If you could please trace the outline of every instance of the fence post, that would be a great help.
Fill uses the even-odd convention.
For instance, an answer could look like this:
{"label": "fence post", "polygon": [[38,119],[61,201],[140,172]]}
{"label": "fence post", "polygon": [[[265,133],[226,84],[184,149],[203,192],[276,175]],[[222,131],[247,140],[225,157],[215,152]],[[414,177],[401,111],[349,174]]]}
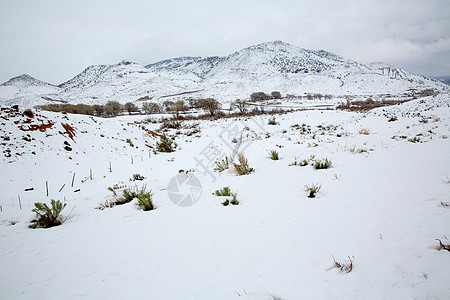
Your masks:
{"label": "fence post", "polygon": [[47,198],[49,195],[48,182],[47,180],[46,182],[46,186]]}
{"label": "fence post", "polygon": [[71,186],[72,188],[74,184],[75,174],[77,173],[74,172],[72,180]]}
{"label": "fence post", "polygon": [[18,198],[20,210],[22,210],[21,199],[20,200],[20,195],[18,195]]}

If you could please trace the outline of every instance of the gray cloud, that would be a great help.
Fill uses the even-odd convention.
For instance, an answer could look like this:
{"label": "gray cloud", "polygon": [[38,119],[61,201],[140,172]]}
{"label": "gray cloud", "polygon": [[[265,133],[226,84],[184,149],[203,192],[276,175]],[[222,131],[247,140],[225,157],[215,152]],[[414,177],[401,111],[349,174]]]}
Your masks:
{"label": "gray cloud", "polygon": [[0,0],[0,36],[2,43],[0,50],[0,83],[24,72],[42,80],[57,84],[69,79],[91,64],[110,64],[126,59],[145,64],[176,56],[194,56],[226,55],[247,46],[266,41],[281,40],[309,49],[324,49],[354,60],[364,62],[383,61],[415,73],[430,75],[450,75],[450,22],[448,0],[356,1],[306,1],[282,0],[277,2],[266,0],[194,1],[162,0],[142,1],[135,0],[121,1],[82,0],[69,2],[57,0],[28,1],[24,0],[8,1]]}

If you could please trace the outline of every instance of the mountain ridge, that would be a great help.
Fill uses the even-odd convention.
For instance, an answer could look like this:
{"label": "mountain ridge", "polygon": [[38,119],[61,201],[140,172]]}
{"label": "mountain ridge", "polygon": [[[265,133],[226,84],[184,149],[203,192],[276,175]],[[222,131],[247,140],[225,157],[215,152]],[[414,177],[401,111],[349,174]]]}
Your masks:
{"label": "mountain ridge", "polygon": [[49,102],[43,97],[71,103],[102,104],[113,100],[123,103],[145,97],[157,100],[168,95],[182,94],[188,91],[200,91],[189,97],[213,97],[224,103],[239,98],[246,98],[254,91],[279,91],[284,94],[326,93],[336,95],[367,95],[381,93],[400,93],[412,89],[422,89],[429,88],[444,89],[448,87],[432,79],[411,73],[384,63],[363,64],[324,50],[309,50],[280,41],[274,41],[251,46],[234,52],[226,56],[216,56],[204,57],[190,56],[171,58],[143,66],[136,63],[124,60],[112,65],[91,65],[72,78],[56,86],[35,79],[28,75],[22,75],[11,79],[0,86],[0,102],[8,105],[16,102],[27,107]]}

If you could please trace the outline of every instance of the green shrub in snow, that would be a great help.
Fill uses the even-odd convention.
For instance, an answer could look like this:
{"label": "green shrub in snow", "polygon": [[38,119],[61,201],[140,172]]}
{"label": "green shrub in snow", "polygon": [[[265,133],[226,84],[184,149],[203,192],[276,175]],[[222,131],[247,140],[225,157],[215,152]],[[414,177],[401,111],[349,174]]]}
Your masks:
{"label": "green shrub in snow", "polygon": [[34,203],[35,207],[32,211],[36,213],[36,219],[32,220],[29,228],[48,228],[60,225],[66,220],[61,217],[61,211],[65,208],[66,204],[59,201],[51,200],[51,208],[45,203],[39,203],[41,202]]}
{"label": "green shrub in snow", "polygon": [[317,193],[318,193],[321,188],[321,185],[319,184],[310,184],[312,185],[307,185],[305,186],[306,190],[309,194],[308,195],[309,198],[315,198]]}
{"label": "green shrub in snow", "polygon": [[275,150],[270,150],[269,153],[269,158],[273,160],[277,160],[281,159],[279,157],[279,153]]}
{"label": "green shrub in snow", "polygon": [[228,157],[226,157],[220,161],[216,161],[215,164],[216,165],[214,169],[214,171],[222,172],[223,171],[227,169],[229,169],[229,161]]}
{"label": "green shrub in snow", "polygon": [[177,145],[174,140],[174,138],[169,137],[164,134],[160,137],[160,141],[156,143],[156,150],[159,152],[165,152],[167,153],[174,152]]}
{"label": "green shrub in snow", "polygon": [[223,189],[216,190],[213,194],[217,196],[231,196],[232,193],[230,187],[226,186],[226,187],[221,188]]}
{"label": "green shrub in snow", "polygon": [[332,164],[331,161],[326,158],[326,159],[319,161],[315,161],[313,166],[315,170],[322,169],[326,169],[331,168]]}

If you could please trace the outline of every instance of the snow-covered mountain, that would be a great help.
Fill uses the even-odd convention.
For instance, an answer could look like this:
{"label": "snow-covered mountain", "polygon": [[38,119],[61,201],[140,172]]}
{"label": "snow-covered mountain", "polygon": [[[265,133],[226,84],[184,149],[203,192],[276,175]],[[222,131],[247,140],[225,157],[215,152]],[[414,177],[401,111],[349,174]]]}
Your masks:
{"label": "snow-covered mountain", "polygon": [[34,78],[27,74],[22,74],[22,75],[12,78],[6,82],[0,85],[0,103],[3,105],[7,105],[20,104],[25,107],[37,105],[34,103],[45,101],[40,95],[52,94],[61,92],[60,88],[56,86],[42,81]]}
{"label": "snow-covered mountain", "polygon": [[368,66],[339,56],[323,50],[309,50],[279,41],[275,41],[252,46],[223,57],[183,57],[170,59],[144,66],[128,61],[122,61],[117,64],[90,66],[73,78],[57,86],[51,85],[26,76],[20,76],[12,79],[0,86],[0,100],[3,105],[17,103],[23,106],[30,106],[56,101],[95,104],[115,100],[123,103],[137,100],[146,96],[152,100],[167,99],[168,95],[183,97],[214,97],[220,101],[225,102],[240,98],[247,98],[252,92],[259,91],[269,92],[278,90],[283,94],[323,93],[337,95],[367,95],[388,93],[393,94],[402,93],[411,89],[423,89],[428,88],[447,89],[447,86],[435,80],[413,74],[383,63],[375,63]]}

